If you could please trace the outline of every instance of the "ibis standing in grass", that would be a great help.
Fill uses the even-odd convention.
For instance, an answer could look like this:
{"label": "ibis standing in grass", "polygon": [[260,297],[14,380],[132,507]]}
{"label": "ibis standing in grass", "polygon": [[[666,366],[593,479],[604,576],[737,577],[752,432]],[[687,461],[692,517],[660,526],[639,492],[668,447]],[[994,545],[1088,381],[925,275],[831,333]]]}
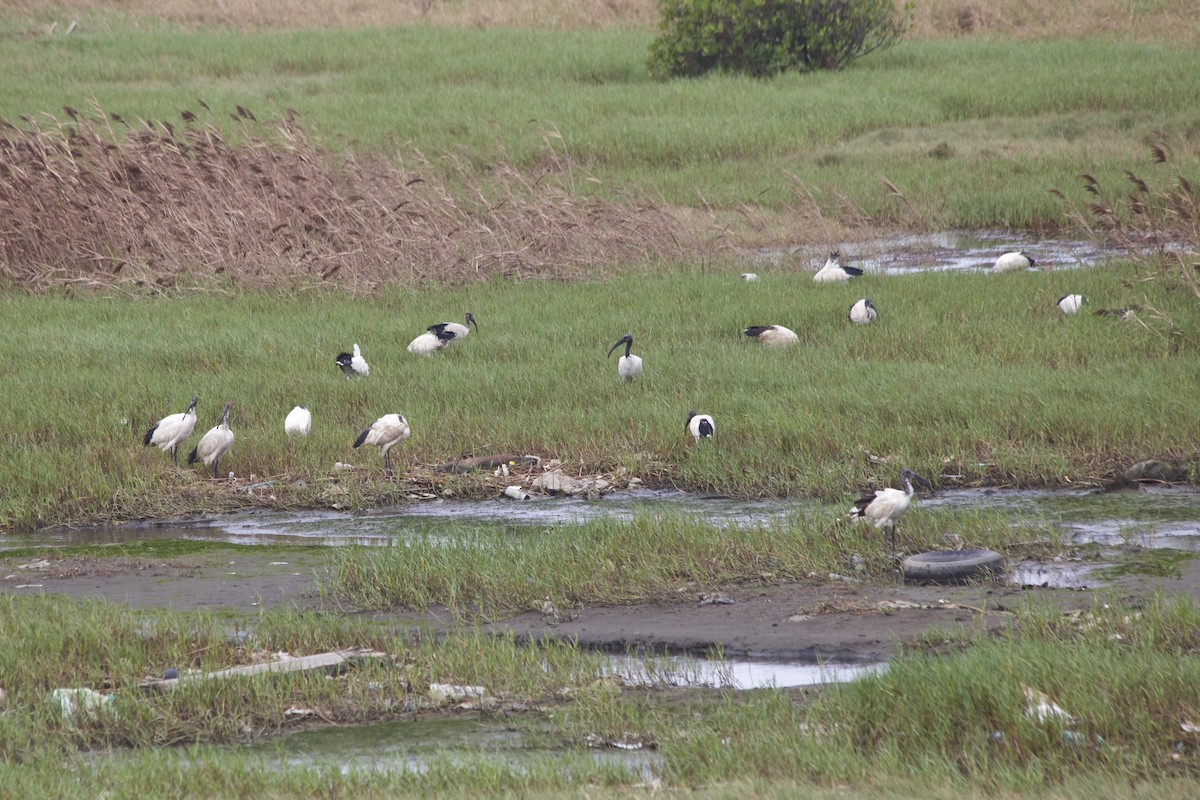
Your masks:
{"label": "ibis standing in grass", "polygon": [[622,381],[632,380],[642,374],[643,364],[641,357],[631,354],[633,339],[632,334],[626,334],[613,345],[608,352],[608,358],[620,345],[625,344],[625,354],[619,357],[617,364],[618,375]]}
{"label": "ibis standing in grass", "polygon": [[1079,312],[1086,300],[1085,296],[1078,294],[1068,294],[1060,297],[1056,304],[1059,309],[1065,314],[1073,314]]}
{"label": "ibis standing in grass", "polygon": [[766,347],[785,347],[797,343],[799,339],[796,333],[790,329],[780,325],[768,325],[766,326],[752,326],[743,330],[744,335],[755,339]]}
{"label": "ibis standing in grass", "polygon": [[877,311],[871,300],[867,298],[862,298],[853,304],[849,310],[848,317],[851,323],[858,324],[868,324],[874,321],[879,317]]}
{"label": "ibis standing in grass", "polygon": [[384,415],[379,418],[358,436],[353,445],[355,449],[365,444],[381,448],[385,464],[385,470],[391,472],[390,459],[390,449],[411,436],[410,426],[404,416],[398,413]]}
{"label": "ibis standing in grass", "polygon": [[306,437],[311,433],[312,420],[312,416],[310,411],[306,407],[297,405],[287,415],[284,422],[284,426],[285,434],[289,437]]}
{"label": "ibis standing in grass", "polygon": [[178,445],[188,438],[194,431],[196,420],[195,407],[198,401],[198,397],[193,397],[186,411],[169,415],[160,420],[147,430],[143,440],[145,446],[155,445],[164,451],[170,451],[173,463],[177,464],[177,451]]}
{"label": "ibis standing in grass", "polygon": [[471,312],[467,312],[464,316],[465,323],[449,322],[439,323],[429,326],[425,332],[414,339],[407,347],[408,352],[420,355],[430,355],[446,347],[453,342],[462,340],[468,336],[472,327],[479,328]]}
{"label": "ibis standing in grass", "polygon": [[815,283],[845,282],[851,278],[863,275],[864,271],[860,268],[844,266],[840,263],[840,253],[836,251],[831,253],[824,265],[812,278]]}
{"label": "ibis standing in grass", "polygon": [[997,272],[1003,272],[1025,270],[1037,264],[1036,260],[1021,251],[1012,251],[1003,254],[996,259],[993,269]]}
{"label": "ibis standing in grass", "polygon": [[873,495],[863,497],[856,501],[850,512],[850,518],[863,518],[873,523],[877,530],[886,526],[890,527],[892,552],[895,553],[895,533],[897,520],[908,508],[914,495],[914,482],[932,492],[933,488],[928,480],[907,468],[903,468],[900,473],[900,480],[905,489],[887,488],[875,491]]}
{"label": "ibis standing in grass", "polygon": [[229,425],[229,419],[232,402],[228,400],[225,405],[222,419],[220,423],[206,432],[197,445],[190,453],[188,459],[188,465],[201,461],[212,469],[212,476],[216,479],[220,457],[228,452],[234,442],[235,437]]}
{"label": "ibis standing in grass", "polygon": [[705,414],[699,414],[694,410],[690,410],[685,424],[685,428],[691,435],[698,444],[702,439],[707,438],[711,440],[715,432],[715,427],[712,416]]}
{"label": "ibis standing in grass", "polygon": [[356,342],[353,346],[353,354],[342,352],[334,359],[347,379],[367,377],[370,371],[369,366],[361,354],[359,345]]}

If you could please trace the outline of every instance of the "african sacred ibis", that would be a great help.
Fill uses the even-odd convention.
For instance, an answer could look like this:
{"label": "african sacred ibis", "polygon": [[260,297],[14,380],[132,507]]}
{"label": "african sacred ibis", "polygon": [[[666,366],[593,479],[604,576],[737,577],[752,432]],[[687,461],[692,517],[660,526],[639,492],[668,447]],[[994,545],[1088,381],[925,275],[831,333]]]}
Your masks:
{"label": "african sacred ibis", "polygon": [[398,413],[383,415],[375,421],[357,437],[353,445],[356,449],[364,444],[381,448],[385,463],[385,469],[390,472],[390,449],[411,436],[410,426],[404,416]]}
{"label": "african sacred ibis", "polygon": [[715,430],[713,419],[710,415],[704,414],[698,414],[695,410],[690,410],[685,425],[685,429],[691,434],[697,443],[703,438],[712,438],[714,434]]}
{"label": "african sacred ibis", "polygon": [[186,411],[169,415],[160,420],[147,430],[143,440],[145,446],[155,445],[164,451],[170,450],[173,463],[177,464],[177,446],[194,432],[196,421],[195,407],[198,401],[198,397],[193,397]]}
{"label": "african sacred ibis", "polygon": [[850,512],[850,518],[864,518],[873,523],[877,530],[886,526],[890,526],[892,551],[895,552],[895,532],[897,519],[908,509],[914,493],[913,481],[932,492],[933,488],[928,480],[907,468],[903,468],[900,473],[900,478],[905,490],[887,488],[875,491],[873,495],[863,497],[856,501]]}
{"label": "african sacred ibis", "polygon": [[1036,265],[1036,260],[1027,255],[1022,251],[1011,251],[1003,254],[997,258],[993,268],[995,272],[1002,272],[1024,270]]}
{"label": "african sacred ibis", "polygon": [[756,339],[765,346],[776,347],[785,347],[799,342],[797,334],[790,329],[780,325],[768,325],[766,326],[752,326],[744,329],[744,335]]}
{"label": "african sacred ibis", "polygon": [[336,357],[335,361],[347,379],[359,377],[365,377],[369,375],[369,366],[361,354],[359,346],[356,342],[353,346],[353,354],[343,352]]}
{"label": "african sacred ibis", "polygon": [[304,406],[295,406],[286,416],[284,423],[285,434],[290,437],[296,436],[307,437],[311,431],[312,421],[312,416],[310,411]]}
{"label": "african sacred ibis", "polygon": [[756,282],[760,280],[758,274],[751,272],[742,273],[740,277],[742,281],[749,282]]}
{"label": "african sacred ibis", "polygon": [[859,268],[844,266],[840,262],[840,252],[834,251],[828,258],[824,265],[813,277],[814,283],[822,283],[847,281],[851,278],[863,275],[864,271]]}
{"label": "african sacred ibis", "polygon": [[878,317],[877,311],[871,300],[867,298],[862,298],[856,302],[850,307],[848,315],[850,322],[857,324],[867,324],[875,321]]}
{"label": "african sacred ibis", "polygon": [[1067,294],[1060,298],[1055,305],[1065,314],[1072,314],[1078,312],[1086,301],[1086,297],[1079,294]]}
{"label": "african sacred ibis", "polygon": [[411,353],[428,356],[446,347],[451,343],[465,338],[469,335],[471,326],[479,328],[471,312],[467,312],[464,317],[466,324],[454,322],[443,322],[429,326],[425,332],[417,337],[408,345],[407,350]]}
{"label": "african sacred ibis", "polygon": [[232,447],[235,437],[229,426],[229,417],[232,403],[228,400],[225,405],[222,420],[219,424],[206,432],[197,445],[190,453],[188,459],[189,465],[201,460],[206,466],[211,466],[213,478],[217,477],[219,459]]}
{"label": "african sacred ibis", "polygon": [[632,380],[641,374],[643,370],[643,363],[640,357],[630,353],[633,341],[632,334],[626,334],[617,341],[608,352],[608,358],[620,345],[625,344],[625,354],[619,358],[617,363],[618,373],[622,381]]}

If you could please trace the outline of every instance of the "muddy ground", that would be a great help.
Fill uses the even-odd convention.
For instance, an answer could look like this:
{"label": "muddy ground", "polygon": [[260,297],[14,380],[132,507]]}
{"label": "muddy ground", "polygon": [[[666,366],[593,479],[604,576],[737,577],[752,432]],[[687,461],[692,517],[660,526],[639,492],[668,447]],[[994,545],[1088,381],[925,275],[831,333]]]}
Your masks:
{"label": "muddy ground", "polygon": [[[709,593],[684,595],[675,603],[533,611],[492,624],[492,628],[537,637],[549,635],[576,639],[585,646],[623,650],[629,646],[700,654],[718,645],[730,656],[794,660],[871,660],[888,657],[900,642],[913,640],[932,630],[961,626],[991,628],[1005,624],[1030,600],[1051,603],[1067,611],[1117,599],[1136,604],[1154,592],[1200,593],[1200,558],[1183,562],[1176,577],[1129,576],[1083,589],[1053,589],[996,583],[962,587],[922,586],[830,580],[795,583],[714,587]],[[354,614],[357,609],[343,607],[320,591],[332,559],[320,551],[262,553],[235,548],[169,558],[0,558],[0,591],[11,594],[56,593],[77,598],[99,598],[137,608],[204,609],[255,614],[262,608],[283,606]],[[442,628],[453,623],[444,609],[425,613],[373,614],[400,622]]]}

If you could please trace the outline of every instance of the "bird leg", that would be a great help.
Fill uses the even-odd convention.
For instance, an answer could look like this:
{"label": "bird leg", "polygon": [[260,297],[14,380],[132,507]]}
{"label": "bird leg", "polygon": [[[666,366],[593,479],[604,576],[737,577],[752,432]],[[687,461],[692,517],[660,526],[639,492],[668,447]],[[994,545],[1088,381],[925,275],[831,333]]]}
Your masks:
{"label": "bird leg", "polygon": [[178,466],[177,455],[177,446],[172,448],[171,453],[172,458],[174,466]]}
{"label": "bird leg", "polygon": [[219,459],[215,459],[212,468],[212,475],[215,480],[217,478],[217,474]]}

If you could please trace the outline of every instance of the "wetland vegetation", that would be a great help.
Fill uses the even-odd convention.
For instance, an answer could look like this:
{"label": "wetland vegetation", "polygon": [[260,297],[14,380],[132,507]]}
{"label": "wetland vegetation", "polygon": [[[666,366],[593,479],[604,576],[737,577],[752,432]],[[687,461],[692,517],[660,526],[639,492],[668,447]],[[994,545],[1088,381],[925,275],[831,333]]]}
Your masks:
{"label": "wetland vegetation", "polygon": [[[0,225],[0,420],[0,530],[259,508],[362,508],[435,496],[490,497],[538,472],[453,474],[438,466],[489,453],[535,454],[571,473],[750,497],[813,496],[829,510],[762,526],[717,526],[680,515],[597,521],[507,536],[340,552],[325,591],[358,609],[441,608],[475,621],[535,607],[668,601],[681,585],[798,581],[813,573],[889,574],[876,534],[837,521],[859,490],[892,484],[901,465],[953,486],[1096,486],[1149,456],[1183,463],[1195,481],[1200,297],[1193,261],[1200,234],[1195,192],[1200,122],[1195,13],[1183,2],[1138,9],[1123,3],[919,2],[908,39],[836,73],[657,82],[645,66],[656,17],[650,0],[609,3],[295,3],[14,2],[0,13]],[[1200,611],[1191,597],[1108,598],[1083,614],[1023,606],[998,635],[968,626],[905,648],[886,672],[840,688],[685,694],[620,686],[603,675],[603,659],[566,641],[526,643],[461,625],[437,633],[340,614],[271,609],[249,618],[204,611],[158,611],[4,592],[0,606],[0,783],[20,797],[157,796],[187,785],[196,796],[624,796],[665,788],[707,797],[1175,796],[1196,792]],[[312,724],[349,724],[448,712],[428,696],[429,683],[487,686],[491,713],[539,730],[561,753],[518,765],[482,755],[431,762],[423,774],[342,772],[321,763],[273,771],[235,745]],[[810,269],[831,249],[882,236],[960,228],[1084,235],[1131,250],[1100,269],[865,277],[841,286],[813,286]],[[951,538],[1023,554],[1060,552],[1054,533],[998,513],[952,510],[900,528],[904,548],[935,548]],[[145,428],[199,394],[197,438],[231,399],[236,440],[216,482],[140,444]],[[137,689],[167,668],[206,671],[356,645],[388,656],[332,678],[307,674],[189,683],[165,694]],[[401,410],[415,432],[394,454],[396,476],[351,442],[372,419]],[[473,311],[481,326],[468,340],[428,360],[403,350],[426,326]],[[636,741],[662,758],[651,778],[588,755],[591,741]],[[629,331],[647,365],[643,379],[624,386],[604,351]],[[754,346],[741,328],[775,322],[797,330],[800,345],[781,352]],[[51,691],[86,686],[106,697],[96,713],[60,714]],[[1086,311],[1140,306],[1134,319],[1060,314],[1054,302],[1067,292],[1088,295]],[[372,368],[368,380],[345,381],[332,359],[357,341]],[[696,448],[682,430],[689,407],[714,415],[718,437]],[[296,403],[314,410],[313,435],[288,442],[282,417]],[[1025,687],[1057,701],[1072,717],[1030,718]],[[881,310],[876,325],[849,326],[845,310],[864,295]],[[748,284],[736,278],[761,246],[782,254]],[[170,544],[126,548],[126,558],[170,558]],[[1175,572],[1178,562],[1157,557],[1130,568]]]}

